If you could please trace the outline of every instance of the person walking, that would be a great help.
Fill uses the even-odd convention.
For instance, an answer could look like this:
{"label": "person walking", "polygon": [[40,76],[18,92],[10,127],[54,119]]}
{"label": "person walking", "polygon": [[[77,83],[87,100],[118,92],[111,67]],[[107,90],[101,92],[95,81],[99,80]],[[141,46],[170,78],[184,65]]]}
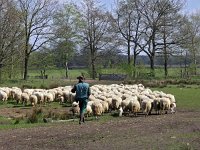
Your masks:
{"label": "person walking", "polygon": [[84,77],[82,76],[78,76],[77,79],[78,79],[78,83],[75,85],[74,86],[71,90],[72,93],[76,93],[75,98],[76,102],[80,103],[79,104],[80,112],[80,118],[79,123],[80,125],[82,121],[84,124],[85,120],[85,116],[84,116],[87,106],[88,99],[91,93],[89,84],[85,82],[84,81]]}

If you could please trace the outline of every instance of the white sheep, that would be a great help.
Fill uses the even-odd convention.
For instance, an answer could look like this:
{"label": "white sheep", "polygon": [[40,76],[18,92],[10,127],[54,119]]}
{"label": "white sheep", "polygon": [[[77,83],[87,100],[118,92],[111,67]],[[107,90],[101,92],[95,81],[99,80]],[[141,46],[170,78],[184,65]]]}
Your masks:
{"label": "white sheep", "polygon": [[151,110],[152,106],[152,102],[148,99],[144,99],[141,103],[141,107],[143,112],[145,115],[145,117],[148,116]]}
{"label": "white sheep", "polygon": [[91,115],[93,112],[92,113],[92,109],[91,105],[87,105],[86,109],[86,113],[87,117]]}
{"label": "white sheep", "polygon": [[115,110],[119,109],[120,106],[122,101],[121,97],[115,96],[113,96],[112,99],[112,109]]}
{"label": "white sheep", "polygon": [[66,101],[65,100],[64,96],[59,95],[57,99],[61,105],[62,104]]}
{"label": "white sheep", "polygon": [[123,110],[124,111],[128,111],[129,109],[129,107],[128,107],[131,100],[132,99],[127,98],[129,99],[126,99],[121,102],[121,106]]}
{"label": "white sheep", "polygon": [[130,111],[135,115],[133,116],[137,116],[137,114],[140,110],[140,106],[141,108],[139,101],[137,100],[131,100],[129,104],[129,107]]}
{"label": "white sheep", "polygon": [[22,93],[21,96],[21,100],[22,104],[26,105],[29,101],[29,95],[26,93]]}
{"label": "white sheep", "polygon": [[122,117],[123,111],[122,107],[120,107],[118,111],[119,113],[119,117]]}
{"label": "white sheep", "polygon": [[100,102],[102,105],[103,109],[103,113],[106,112],[108,112],[109,108],[109,105],[107,101],[100,101]]}
{"label": "white sheep", "polygon": [[74,103],[73,101],[72,106],[70,110],[73,114],[73,116],[74,116],[80,113],[79,103],[75,102]]}
{"label": "white sheep", "polygon": [[19,91],[15,93],[14,96],[14,100],[16,100],[17,104],[20,102],[21,102],[21,96],[22,92]]}
{"label": "white sheep", "polygon": [[164,110],[165,110],[165,114],[167,114],[168,110],[170,110],[170,103],[171,103],[169,98],[161,98],[160,101],[160,107],[161,113],[162,115]]}
{"label": "white sheep", "polygon": [[170,107],[171,113],[175,113],[176,112],[175,108],[176,110],[176,103],[172,103],[171,105],[170,103]]}
{"label": "white sheep", "polygon": [[153,108],[158,116],[159,113],[160,111],[160,98],[155,98],[153,101]]}
{"label": "white sheep", "polygon": [[100,116],[101,116],[103,112],[103,107],[101,103],[97,101],[94,101],[92,105],[92,110],[93,114],[96,118],[97,120],[99,115]]}
{"label": "white sheep", "polygon": [[36,106],[38,102],[38,99],[36,95],[30,95],[30,98],[29,99],[32,106]]}
{"label": "white sheep", "polygon": [[44,101],[49,103],[54,101],[54,97],[52,93],[44,93]]}
{"label": "white sheep", "polygon": [[34,92],[33,94],[37,96],[38,102],[40,104],[45,104],[44,97],[44,93],[40,92]]}
{"label": "white sheep", "polygon": [[3,101],[7,101],[8,97],[7,93],[1,90],[0,91],[0,100]]}

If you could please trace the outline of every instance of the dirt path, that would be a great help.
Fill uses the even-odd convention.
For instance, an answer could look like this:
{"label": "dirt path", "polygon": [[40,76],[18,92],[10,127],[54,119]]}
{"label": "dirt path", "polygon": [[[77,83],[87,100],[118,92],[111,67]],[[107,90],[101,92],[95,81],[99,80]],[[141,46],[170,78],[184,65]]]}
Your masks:
{"label": "dirt path", "polygon": [[200,145],[200,111],[184,111],[182,110],[173,115],[172,114],[162,115],[152,115],[148,117],[141,116],[137,117],[130,117],[114,118],[108,121],[88,121],[82,125],[78,125],[78,122],[68,123],[55,123],[47,127],[38,127],[23,129],[18,129],[6,130],[0,131],[0,150],[34,150],[38,149],[45,150],[54,150],[58,149],[61,150],[72,149],[76,150],[80,149],[91,150],[101,149],[112,150],[124,150],[131,149],[129,150],[148,149],[148,150],[155,149],[163,150],[174,149],[199,149]]}

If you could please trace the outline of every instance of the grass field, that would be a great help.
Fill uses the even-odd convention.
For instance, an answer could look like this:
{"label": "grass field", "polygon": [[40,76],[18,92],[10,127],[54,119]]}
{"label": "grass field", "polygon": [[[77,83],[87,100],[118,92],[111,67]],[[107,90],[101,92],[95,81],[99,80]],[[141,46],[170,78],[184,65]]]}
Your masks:
{"label": "grass field", "polygon": [[[152,88],[152,90],[156,90],[165,92],[166,93],[170,93],[174,95],[175,95],[177,106],[179,109],[194,110],[199,109],[200,107],[200,88],[197,86],[181,88],[176,86],[167,86],[169,87],[161,88]],[[14,109],[18,108],[20,111],[33,109],[32,108],[31,106],[24,106],[21,104],[16,104],[16,103],[12,101],[8,101],[7,103],[1,101],[0,104],[0,112],[3,108],[7,108],[11,110]],[[14,121],[9,120],[4,116],[3,115],[0,119],[0,123],[3,124],[5,124],[2,122],[6,122],[5,126],[4,125],[0,126],[0,129],[9,128],[22,127],[26,127],[26,125],[24,125],[28,123],[22,121],[20,124],[16,125],[15,126]],[[58,102],[54,102],[49,105],[44,107],[43,109],[54,110],[65,110],[65,107],[69,107],[70,106],[69,104],[63,105],[59,105]],[[111,117],[110,115],[111,114],[101,117],[106,119],[107,118],[112,119],[112,115]],[[40,120],[39,123],[42,124],[42,120]],[[6,125],[8,127],[5,127]]]}
{"label": "grass field", "polygon": [[[69,109],[70,104],[59,105],[58,102],[54,102],[46,106],[41,107],[43,111],[42,112],[37,119],[37,123],[28,123],[27,120],[17,117],[14,119],[7,116],[13,113],[19,115],[25,112],[28,114],[33,110],[31,106],[24,106],[21,104],[17,104],[13,101],[9,101],[6,103],[0,101],[0,130],[1,132],[0,137],[5,137],[5,139],[0,142],[0,146],[9,149],[13,149],[16,145],[20,149],[25,149],[28,143],[29,148],[37,145],[37,149],[44,149],[43,145],[47,146],[46,149],[55,149],[58,147],[61,149],[69,149],[73,148],[77,149],[77,143],[79,143],[82,149],[89,149],[95,145],[96,149],[138,149],[181,150],[194,150],[198,149],[200,145],[199,141],[200,135],[199,129],[200,121],[199,117],[200,111],[200,90],[199,85],[193,85],[181,87],[176,85],[170,85],[163,88],[150,88],[153,90],[161,91],[175,95],[177,103],[177,114],[151,115],[147,117],[142,116],[134,117],[116,117],[115,112],[105,114],[99,118],[101,120],[95,120],[93,116],[86,119],[86,124],[80,127],[77,120],[73,121],[64,120],[64,122],[57,122],[56,118],[60,119]],[[43,117],[50,114],[55,117],[53,123],[43,123]],[[5,140],[12,140],[12,144],[7,145]],[[8,135],[12,139],[7,139]],[[17,138],[13,140],[13,137],[17,136]],[[31,139],[31,141],[26,141],[26,139]],[[58,112],[59,116],[56,116]]]}
{"label": "grass field", "polygon": [[157,90],[162,91],[166,93],[170,93],[174,95],[175,95],[176,100],[177,104],[178,107],[186,109],[199,109],[200,107],[200,87],[197,86],[189,87],[182,88],[174,86],[167,86],[169,87],[161,88],[155,88],[152,90]]}

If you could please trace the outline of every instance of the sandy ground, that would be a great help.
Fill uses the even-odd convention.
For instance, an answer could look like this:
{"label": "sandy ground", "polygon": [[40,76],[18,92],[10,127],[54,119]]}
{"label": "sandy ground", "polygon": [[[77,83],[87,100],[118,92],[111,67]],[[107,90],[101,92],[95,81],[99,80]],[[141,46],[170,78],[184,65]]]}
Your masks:
{"label": "sandy ground", "polygon": [[[98,120],[88,121],[84,124],[79,125],[77,121],[71,122],[49,123],[50,126],[19,129],[0,130],[0,150],[34,150],[38,149],[45,150],[65,150],[70,149],[77,150],[81,149],[90,150],[97,150],[101,149],[110,150],[150,150],[191,149],[197,150],[200,149],[200,111],[178,110],[176,114],[154,115],[146,117],[140,115],[137,117],[113,117],[113,119],[105,120]],[[0,115],[4,114],[9,116],[9,110],[1,110]],[[20,115],[24,110],[13,109],[12,111]]]}

